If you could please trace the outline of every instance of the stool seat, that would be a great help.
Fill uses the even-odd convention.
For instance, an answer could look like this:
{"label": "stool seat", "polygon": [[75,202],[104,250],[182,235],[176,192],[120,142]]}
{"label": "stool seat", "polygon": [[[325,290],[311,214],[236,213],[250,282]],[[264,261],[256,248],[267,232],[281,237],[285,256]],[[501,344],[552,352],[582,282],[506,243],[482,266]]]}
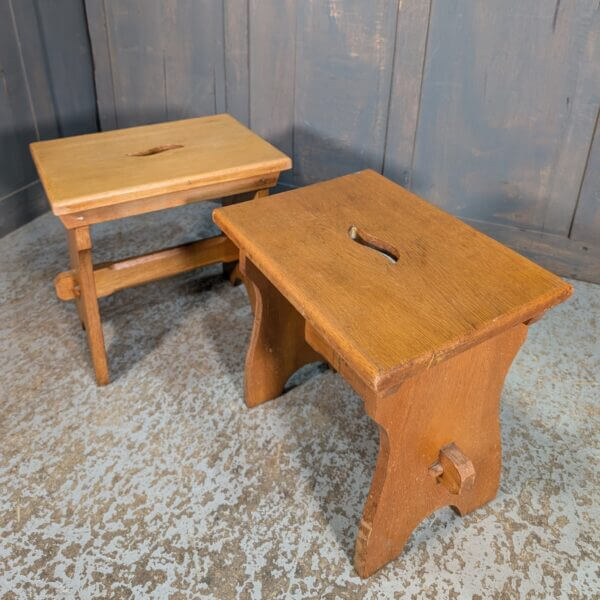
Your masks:
{"label": "stool seat", "polygon": [[31,152],[54,214],[63,215],[93,208],[106,207],[156,195],[181,191],[258,176],[267,178],[291,167],[291,159],[227,114],[194,118],[32,143]]}
{"label": "stool seat", "polygon": [[417,372],[519,323],[526,322],[570,295],[572,287],[551,273],[373,171],[368,170],[247,204],[214,211],[214,220],[308,321],[310,325],[368,386],[380,392]]}

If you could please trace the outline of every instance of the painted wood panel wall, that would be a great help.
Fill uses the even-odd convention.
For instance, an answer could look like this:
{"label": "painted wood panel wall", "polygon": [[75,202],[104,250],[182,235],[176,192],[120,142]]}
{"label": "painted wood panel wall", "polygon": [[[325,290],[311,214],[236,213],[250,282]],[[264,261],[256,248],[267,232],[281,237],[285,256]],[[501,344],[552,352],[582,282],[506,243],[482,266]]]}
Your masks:
{"label": "painted wood panel wall", "polygon": [[85,0],[95,63],[100,118],[103,129],[227,110],[293,157],[294,169],[281,177],[284,185],[302,185],[368,167],[381,172],[442,207],[563,274],[600,281],[599,137],[597,125],[600,102],[600,7],[597,0],[491,0],[483,3],[477,0],[229,0]]}
{"label": "painted wood panel wall", "polygon": [[33,141],[97,130],[96,107],[92,65],[83,0],[0,0],[0,237],[47,210],[47,204],[29,153],[28,144]]}

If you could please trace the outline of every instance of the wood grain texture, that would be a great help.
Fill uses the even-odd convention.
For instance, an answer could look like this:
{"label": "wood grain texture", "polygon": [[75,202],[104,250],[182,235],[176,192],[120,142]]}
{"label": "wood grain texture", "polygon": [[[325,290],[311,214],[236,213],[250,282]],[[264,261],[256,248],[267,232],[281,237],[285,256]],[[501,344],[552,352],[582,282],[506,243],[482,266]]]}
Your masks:
{"label": "wood grain texture", "polygon": [[[249,27],[248,23],[249,9],[249,0],[224,0],[223,4],[225,64],[225,95],[226,111],[245,125],[250,126],[250,111],[249,58]],[[266,64],[260,67],[266,68]]]}
{"label": "wood grain texture", "polygon": [[[37,0],[35,4],[43,46],[42,64],[47,64],[51,86],[51,94],[55,108],[58,125],[61,136],[75,135],[97,131],[96,95],[94,87],[92,59],[84,7],[82,0]],[[55,137],[55,135],[41,136],[41,139]]]}
{"label": "wood grain texture", "polygon": [[[527,333],[527,326],[520,324],[444,362],[405,380],[394,394],[384,399],[372,399],[365,402],[366,411],[380,427],[380,447],[373,479],[358,532],[355,554],[355,566],[360,576],[367,577],[400,554],[411,533],[424,518],[443,506],[453,506],[463,516],[493,499],[499,487],[502,457],[499,416],[500,395],[506,374]],[[441,449],[452,443],[460,447],[473,468],[474,479],[460,490],[451,489],[429,474],[430,466],[437,460]]]}
{"label": "wood grain texture", "polygon": [[[557,153],[556,161],[553,167],[547,194],[547,203],[538,212],[534,221],[542,223],[541,230],[570,236],[573,219],[580,205],[581,184],[585,175],[594,134],[597,129],[598,117],[600,110],[600,7],[595,2],[570,2],[566,5],[557,1],[555,10],[554,29],[562,35],[565,46],[568,41],[574,40],[561,58],[566,63],[574,62],[568,67],[573,73],[569,76],[572,81],[572,94],[565,99],[565,107],[569,115]],[[600,244],[600,227],[595,232]]]}
{"label": "wood grain texture", "polygon": [[[225,114],[195,119],[178,121],[35,143],[31,145],[31,151],[54,213],[60,215],[79,212],[84,210],[121,204],[152,196],[251,178],[277,176],[280,171],[292,166],[289,158],[229,116]],[[161,147],[165,150],[145,156],[138,154]]]}
{"label": "wood grain texture", "polygon": [[159,4],[165,13],[166,21],[156,23],[156,27],[165,37],[165,44],[163,48],[163,84],[166,112],[166,120],[181,119],[202,115],[226,112],[225,89],[224,25],[223,2],[198,2],[194,0],[177,0],[177,2],[160,0]]}
{"label": "wood grain texture", "polygon": [[385,176],[410,189],[414,143],[418,121],[423,71],[428,34],[431,0],[404,0],[398,3],[398,12],[396,26],[392,79],[383,170]]}
{"label": "wood grain texture", "polygon": [[[27,148],[30,142],[57,137],[68,120],[73,126],[72,132],[96,130],[95,99],[91,82],[90,48],[87,42],[86,27],[81,5],[74,0],[40,2],[36,0],[0,0],[0,234],[5,234],[20,226],[46,210],[47,205],[37,179],[37,175]],[[90,117],[84,124],[74,111],[75,104]],[[67,80],[59,76],[64,65],[69,65],[71,79]]]}
{"label": "wood grain texture", "polygon": [[167,41],[167,27],[161,27],[162,23],[167,21],[167,5],[156,0],[131,0],[127,2],[103,2],[108,36],[114,92],[110,100],[114,101],[118,128],[162,121],[167,119],[168,100],[166,90],[166,55],[164,51]]}
{"label": "wood grain texture", "polygon": [[67,237],[71,264],[78,286],[78,298],[76,304],[80,319],[86,330],[92,361],[98,385],[105,385],[109,383],[109,372],[95,284],[93,269],[92,246],[89,227],[84,227],[67,231]]}
{"label": "wood grain texture", "polygon": [[[81,290],[79,281],[80,251],[85,250],[91,251],[92,247],[91,237],[89,227],[77,230],[75,229],[67,234],[67,244],[69,259],[69,263],[74,276],[73,296],[82,329],[86,330],[86,318],[81,299]],[[55,278],[55,288],[58,293],[57,282]]]}
{"label": "wood grain texture", "polygon": [[0,94],[0,116],[2,125],[0,142],[0,161],[2,172],[0,179],[0,198],[34,181],[37,177],[34,167],[27,152],[27,144],[39,138],[32,100],[32,91],[23,66],[21,29],[16,27],[13,3],[7,0],[3,0],[0,4],[0,85],[2,86]]}
{"label": "wood grain texture", "polygon": [[[94,266],[93,272],[97,297],[104,297],[120,290],[158,280],[211,264],[237,260],[238,254],[237,248],[224,236],[217,236],[159,251]],[[67,271],[58,275],[55,279],[55,286],[58,297],[62,300],[71,300],[78,297],[77,272]]]}
{"label": "wood grain texture", "polygon": [[[221,200],[221,206],[227,206],[241,202],[262,198],[269,195],[269,189],[262,189],[260,190],[247,192],[240,194],[231,195]],[[224,260],[222,265],[224,277],[234,286],[242,283],[244,278],[241,272],[236,254],[236,260],[228,262]],[[254,306],[253,292],[247,285],[247,290],[251,305]]]}
{"label": "wood grain texture", "polygon": [[413,190],[439,205],[460,216],[531,228],[566,235],[576,200],[597,108],[594,89],[590,84],[598,57],[597,1],[541,2],[533,11],[517,0],[499,3],[483,3],[472,0],[456,2],[435,2],[432,9],[414,161]]}
{"label": "wood grain texture", "polygon": [[[585,173],[581,188],[577,210],[574,217],[570,235],[571,239],[594,245],[599,248],[595,255],[600,263],[600,130],[599,124],[600,120],[600,99],[594,137],[586,167]],[[596,282],[600,283],[600,264],[597,265],[597,272]]]}
{"label": "wood grain texture", "polygon": [[[293,141],[296,77],[296,34],[297,8],[296,0],[249,0],[249,25],[250,101],[251,126],[253,130],[289,155],[293,156]],[[286,173],[282,181],[291,181],[292,173]]]}
{"label": "wood grain texture", "polygon": [[360,0],[336,1],[309,0],[298,4],[295,72],[294,183],[303,184],[322,180],[368,167],[378,170],[382,168],[396,24],[397,1],[379,0],[367,3]]}
{"label": "wood grain texture", "polygon": [[304,337],[305,320],[288,301],[242,252],[240,258],[240,269],[249,293],[255,317],[245,364],[244,396],[247,406],[254,407],[278,397],[283,391],[285,383],[294,372],[304,365],[321,359],[320,355],[308,345]]}
{"label": "wood grain texture", "polygon": [[118,122],[117,107],[115,97],[115,83],[114,79],[111,49],[111,32],[108,25],[104,0],[85,0],[88,32],[93,56],[94,70],[94,78],[97,97],[97,110],[101,130],[110,130],[118,128]]}
{"label": "wood grain texture", "polygon": [[[370,170],[252,202],[218,209],[213,214],[216,223],[311,324],[327,343],[369,387],[380,392],[391,388],[407,375],[429,367],[518,323],[526,321],[570,296],[571,287],[562,280]],[[398,261],[393,263],[384,255],[351,239],[349,229],[354,224],[394,251]]]}
{"label": "wood grain texture", "polygon": [[[45,31],[40,13],[40,3],[35,0],[14,1],[5,4],[11,7],[14,18],[13,24],[16,33],[11,43],[16,42],[22,59],[22,65],[30,93],[31,107],[36,124],[39,139],[49,139],[59,136],[58,112],[60,108],[55,101],[55,93],[63,91],[51,77],[52,68],[65,57],[64,50],[70,47],[73,37],[85,32],[85,23],[82,30],[76,27],[61,40],[53,53],[48,52],[49,43],[45,38]],[[50,2],[54,7],[57,18],[66,17],[63,6],[56,6],[56,2]],[[79,82],[71,81],[67,89],[79,88]],[[9,26],[10,20],[4,12],[4,26]],[[1,62],[5,61],[7,55],[3,52]],[[89,105],[94,109],[95,99]],[[88,46],[88,58],[90,51]]]}
{"label": "wood grain texture", "polygon": [[225,111],[225,75],[223,7],[221,2],[197,2],[193,0],[119,0],[108,2],[97,0],[87,0],[87,12],[94,57],[98,56],[96,76],[99,110],[104,128],[124,127],[214,113]]}
{"label": "wood grain texture", "polygon": [[171,192],[101,207],[85,209],[80,212],[59,215],[59,217],[66,229],[76,228],[85,225],[90,225],[167,209],[198,202],[204,200],[213,200],[234,194],[245,193],[252,190],[259,190],[275,186],[277,179],[277,175],[270,175],[249,177],[227,182],[212,184],[177,192]]}
{"label": "wood grain texture", "polygon": [[472,488],[475,482],[476,471],[472,462],[453,441],[440,449],[438,460],[428,469],[429,474],[434,476],[437,482],[443,484],[451,493],[456,495]]}

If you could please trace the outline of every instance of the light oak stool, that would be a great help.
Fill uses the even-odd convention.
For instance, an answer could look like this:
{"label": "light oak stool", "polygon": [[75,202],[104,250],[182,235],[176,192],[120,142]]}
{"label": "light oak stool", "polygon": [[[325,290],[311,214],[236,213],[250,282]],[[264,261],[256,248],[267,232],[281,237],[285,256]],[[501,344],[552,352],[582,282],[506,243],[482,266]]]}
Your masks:
{"label": "light oak stool", "polygon": [[92,261],[91,225],[205,200],[227,197],[224,203],[231,203],[267,195],[270,188],[276,184],[280,172],[292,166],[289,158],[228,115],[218,115],[32,143],[31,151],[52,210],[66,228],[71,270],[59,274],[55,280],[56,293],[61,300],[75,300],[81,322],[86,330],[97,383],[103,385],[109,382],[108,365],[97,299],[123,289],[219,262],[225,263],[232,279],[236,276],[232,263],[237,260],[237,248],[222,235],[140,256],[95,266]]}
{"label": "light oak stool", "polygon": [[288,378],[302,365],[323,358],[362,396],[366,412],[380,427],[380,448],[371,487],[358,531],[355,554],[355,570],[365,578],[397,556],[421,519],[448,504],[464,515],[496,497],[501,467],[499,400],[505,376],[527,333],[528,326],[553,306],[565,300],[572,292],[571,286],[549,272],[372,171],[365,171],[260,200],[214,210],[213,219],[240,250],[240,266],[254,297],[255,319],[245,366],[245,401],[251,408],[279,396]]}

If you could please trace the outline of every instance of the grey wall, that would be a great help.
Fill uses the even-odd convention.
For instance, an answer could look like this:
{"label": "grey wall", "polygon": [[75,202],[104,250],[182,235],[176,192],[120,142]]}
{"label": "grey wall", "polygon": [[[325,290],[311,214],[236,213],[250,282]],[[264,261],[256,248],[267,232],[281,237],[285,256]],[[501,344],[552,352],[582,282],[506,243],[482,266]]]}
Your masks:
{"label": "grey wall", "polygon": [[91,55],[83,0],[0,0],[0,237],[47,210],[47,204],[29,153],[28,144],[33,141],[97,130],[96,105]]}
{"label": "grey wall", "polygon": [[370,0],[84,0],[39,0],[0,0],[0,236],[45,210],[46,204],[27,148],[29,141],[96,130],[97,115],[103,129],[228,111],[292,156],[295,169],[281,178],[287,186],[303,185],[366,167],[372,167],[561,274],[600,281],[600,14],[599,0],[489,0]]}
{"label": "grey wall", "polygon": [[213,0],[85,0],[95,62],[100,121],[106,129],[181,117],[228,111],[293,157],[294,170],[281,178],[286,185],[303,185],[366,167],[374,168],[483,230],[562,274],[600,281],[600,134],[597,130],[600,101],[600,8],[598,0],[431,0]]}

